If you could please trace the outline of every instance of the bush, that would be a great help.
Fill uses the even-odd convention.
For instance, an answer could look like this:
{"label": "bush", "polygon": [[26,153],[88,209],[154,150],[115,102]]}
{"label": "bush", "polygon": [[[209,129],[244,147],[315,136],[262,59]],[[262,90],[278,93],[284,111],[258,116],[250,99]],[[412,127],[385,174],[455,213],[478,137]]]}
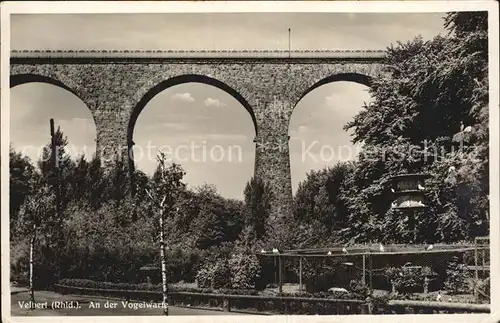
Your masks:
{"label": "bush", "polygon": [[408,292],[414,292],[422,289],[425,277],[422,275],[421,270],[416,269],[412,268],[402,268],[392,267],[388,268],[385,274],[386,278],[389,282],[389,283],[393,284],[397,292],[407,293]]}
{"label": "bush", "polygon": [[237,289],[245,289],[254,288],[257,280],[260,276],[261,267],[259,262],[256,256],[252,254],[234,254],[229,261],[229,266],[231,270],[231,287]]}
{"label": "bush", "polygon": [[282,293],[278,293],[277,296],[283,297],[287,297],[310,298],[314,298],[335,299],[364,300],[365,296],[360,294],[354,293],[346,293],[336,292],[332,293],[326,292],[316,292],[312,293],[308,292],[288,293],[284,292]]}
{"label": "bush", "polygon": [[198,273],[196,277],[197,286],[200,288],[207,288],[211,287],[213,274],[212,273],[213,266],[203,266],[198,272]]}
{"label": "bush", "polygon": [[359,297],[364,297],[364,298],[368,297],[371,293],[370,289],[367,285],[362,283],[362,282],[355,280],[351,280],[350,285],[350,289],[353,294],[359,295]]}
{"label": "bush", "polygon": [[470,273],[466,265],[458,262],[458,258],[454,257],[454,260],[448,264],[448,267],[446,271],[447,276],[444,282],[445,289],[450,293],[457,293],[466,292],[468,289],[468,282],[471,277]]}
{"label": "bush", "polygon": [[168,260],[167,265],[167,270],[169,274],[169,281],[177,282],[182,280],[186,282],[194,282],[196,275],[200,257],[199,252],[197,249],[186,251],[179,248],[175,248],[172,250],[168,251],[166,256]]}
{"label": "bush", "polygon": [[[72,287],[92,288],[99,289],[119,290],[142,291],[153,291],[162,292],[162,284],[155,284],[155,285],[143,283],[139,284],[119,283],[101,282],[85,279],[75,279],[67,278],[59,280],[59,284]],[[255,295],[258,293],[254,290],[247,290],[243,289],[239,290],[231,289],[195,288],[173,286],[169,286],[169,292],[182,292],[205,293],[223,294],[242,295]]]}
{"label": "bush", "polygon": [[231,286],[231,272],[228,261],[226,260],[222,260],[214,264],[212,271],[213,276],[212,281],[212,285],[210,286],[214,289],[225,288],[230,288]]}
{"label": "bush", "polygon": [[214,264],[205,264],[199,271],[196,277],[197,284],[199,288],[210,288],[214,289],[227,288],[231,288],[231,271],[227,260],[220,260]]}

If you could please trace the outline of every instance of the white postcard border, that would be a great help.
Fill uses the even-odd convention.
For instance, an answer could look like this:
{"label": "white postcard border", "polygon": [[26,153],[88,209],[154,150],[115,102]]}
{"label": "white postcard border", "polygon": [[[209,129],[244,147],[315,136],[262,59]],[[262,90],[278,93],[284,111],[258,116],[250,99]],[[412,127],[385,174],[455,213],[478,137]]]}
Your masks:
{"label": "white postcard border", "polygon": [[[500,321],[500,288],[492,288],[500,285],[500,247],[499,158],[499,43],[498,2],[494,1],[332,1],[328,2],[310,1],[220,1],[215,2],[145,1],[93,1],[39,2],[1,2],[1,90],[1,134],[2,142],[1,146],[2,240],[1,248],[2,264],[2,319],[11,322],[89,322],[133,322],[195,322],[201,320],[206,323],[217,322],[315,322],[406,322],[478,322],[483,323]],[[112,316],[100,317],[96,316],[76,317],[10,317],[9,246],[9,167],[9,154],[10,98],[9,94],[10,14],[22,14],[115,13],[138,13],[227,12],[351,12],[424,12],[474,11],[487,10],[489,14],[489,51],[490,145],[490,246],[498,246],[491,248],[491,304],[492,314],[442,315],[356,315],[334,316],[174,316],[167,317],[157,316]]]}

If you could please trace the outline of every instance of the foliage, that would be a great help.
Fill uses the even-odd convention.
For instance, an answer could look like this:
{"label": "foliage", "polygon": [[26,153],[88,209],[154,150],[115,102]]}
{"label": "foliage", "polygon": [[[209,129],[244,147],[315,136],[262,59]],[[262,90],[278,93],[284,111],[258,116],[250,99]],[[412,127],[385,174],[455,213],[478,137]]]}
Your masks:
{"label": "foliage", "polygon": [[[354,130],[353,141],[364,145],[345,194],[348,202],[350,228],[346,228],[343,235],[344,241],[369,242],[371,237],[379,237],[381,242],[394,243],[413,241],[411,231],[416,227],[417,241],[454,242],[468,237],[487,234],[488,158],[488,121],[487,34],[485,12],[469,13],[449,13],[445,20],[451,35],[437,37],[428,41],[418,38],[389,47],[386,54],[384,76],[374,80],[370,92],[373,99],[345,128]],[[406,215],[390,210],[391,196],[388,183],[390,176],[409,172],[428,172],[431,176],[426,184],[429,209],[414,220]],[[445,180],[449,175],[450,166],[457,168],[457,178],[451,181]]]}
{"label": "foliage", "polygon": [[228,261],[226,259],[222,259],[214,263],[207,263],[202,267],[198,273],[197,278],[198,287],[203,288],[210,288],[214,289],[227,288],[231,288],[231,272]]}
{"label": "foliage", "polygon": [[361,278],[350,272],[348,266],[342,265],[348,260],[344,257],[337,257],[331,258],[315,257],[313,258],[303,258],[302,263],[302,269],[301,271],[299,261],[287,262],[286,267],[291,269],[292,272],[297,276],[302,272],[302,279],[308,292],[325,292],[332,287],[340,287],[349,288],[351,278]]}
{"label": "foliage", "polygon": [[199,269],[199,270],[196,277],[197,286],[200,288],[210,288],[212,285],[213,276],[212,271],[212,266],[207,264]]}
{"label": "foliage", "polygon": [[249,226],[253,226],[257,239],[262,239],[266,234],[266,229],[267,221],[270,219],[271,215],[270,203],[273,197],[271,187],[259,177],[253,177],[246,185],[244,191],[246,209],[245,210],[245,225]]}
{"label": "foliage", "polygon": [[[287,230],[290,234],[292,247],[296,247],[301,248],[300,244],[305,242],[308,247],[334,243],[338,240],[336,236],[337,232],[349,226],[347,222],[348,218],[347,200],[342,193],[345,189],[346,181],[350,173],[354,168],[354,164],[350,163],[339,163],[334,166],[317,171],[312,171],[308,173],[305,181],[300,184],[294,199],[294,224]],[[311,241],[314,237],[319,238],[315,241]]]}
{"label": "foliage", "polygon": [[[9,151],[10,186],[9,188],[10,200],[10,215],[11,223],[15,223],[20,209],[24,202],[26,197],[31,194],[36,189],[33,184],[35,183],[36,171],[29,158],[24,156],[17,152],[11,147]],[[11,236],[13,233],[11,229]]]}
{"label": "foliage", "polygon": [[229,261],[229,265],[231,269],[232,274],[231,279],[231,287],[237,289],[247,289],[254,288],[256,279],[259,277],[260,271],[260,265],[258,260],[256,256],[254,255],[235,254]]}
{"label": "foliage", "polygon": [[423,287],[425,277],[422,273],[422,270],[416,268],[394,267],[390,267],[385,272],[385,276],[389,282],[395,286],[396,291],[404,293],[410,292],[420,291]]}
{"label": "foliage", "polygon": [[[59,128],[56,133],[57,159],[61,197],[61,217],[55,217],[56,176],[50,142],[45,146],[40,159],[33,164],[18,152],[10,150],[11,275],[22,281],[28,269],[27,247],[33,213],[40,220],[35,255],[37,281],[52,282],[59,265],[62,277],[87,278],[115,283],[135,281],[139,267],[148,264],[159,264],[157,245],[159,207],[146,194],[147,188],[156,201],[165,198],[166,234],[169,280],[192,280],[196,277],[200,286],[249,287],[273,274],[268,265],[256,261],[255,252],[261,248],[299,249],[373,242],[392,243],[425,242],[430,243],[466,241],[476,236],[488,236],[489,182],[488,54],[487,15],[483,12],[448,13],[444,22],[449,34],[425,41],[419,38],[389,46],[386,52],[384,74],[373,81],[370,92],[373,99],[345,128],[354,131],[353,142],[364,145],[356,162],[336,164],[323,170],[310,172],[300,185],[294,200],[293,218],[275,219],[271,207],[274,197],[268,183],[257,177],[250,180],[244,190],[244,201],[223,198],[214,186],[205,185],[193,190],[180,183],[185,173],[179,164],[157,169],[152,177],[136,170],[130,183],[129,165],[119,160],[105,166],[97,155],[88,161],[83,157],[72,161],[66,151],[67,139]],[[424,172],[431,175],[424,185],[428,209],[415,215],[390,209],[394,197],[390,189],[391,176],[409,172]],[[339,263],[307,260],[303,265],[303,279],[313,290],[323,288],[338,276],[344,276]],[[387,275],[396,280],[401,290],[419,285],[421,279],[410,273],[401,280],[398,271],[388,271]],[[463,268],[456,264],[449,268],[447,286],[452,290],[461,290],[460,272]],[[299,265],[295,263],[287,267],[297,274]],[[445,270],[439,269],[440,280],[446,275]]]}
{"label": "foliage", "polygon": [[231,272],[231,287],[235,289],[246,289],[255,288],[256,282],[260,275],[261,268],[260,263],[253,251],[258,244],[254,237],[254,233],[249,226],[242,231],[240,238],[236,243],[234,250],[234,252],[229,260],[229,265]]}
{"label": "foliage", "polygon": [[188,282],[194,282],[196,277],[196,273],[201,260],[200,257],[200,252],[198,249],[184,250],[178,247],[170,248],[166,253],[167,263],[168,281],[175,282],[183,281]]}
{"label": "foliage", "polygon": [[[35,185],[41,188],[37,191],[26,197],[20,210],[19,215],[15,224],[16,239],[22,245],[26,247],[29,245],[28,240],[34,236],[35,240],[33,246],[36,253],[34,260],[40,260],[40,253],[43,253],[43,262],[38,261],[34,267],[35,281],[51,284],[56,278],[57,272],[60,265],[56,258],[58,249],[61,244],[60,237],[61,239],[60,230],[61,222],[55,211],[55,197],[47,184],[42,184],[40,179]],[[20,249],[18,254],[14,252],[12,262],[11,269],[23,269],[28,271],[29,261],[27,252],[20,253]]]}
{"label": "foliage", "polygon": [[321,291],[323,292],[311,292],[303,291],[305,292],[289,293],[285,293],[285,292],[277,294],[277,296],[284,297],[289,297],[312,298],[335,299],[363,300],[367,297],[365,297],[360,294],[354,293],[348,293],[336,292],[332,293]]}
{"label": "foliage", "polygon": [[130,186],[129,178],[126,167],[126,162],[122,159],[115,159],[109,171],[104,178],[106,182],[104,194],[106,194],[108,201],[112,203],[116,206],[119,206],[126,197]]}
{"label": "foliage", "polygon": [[[151,199],[155,201],[157,208],[162,207],[168,216],[171,216],[174,211],[174,207],[178,197],[185,188],[186,184],[182,182],[185,172],[180,164],[172,163],[168,168],[166,165],[166,158],[164,153],[160,152],[158,159],[158,165],[148,186],[147,192]],[[116,166],[120,170],[124,166],[120,164]]]}
{"label": "foliage", "polygon": [[[92,288],[115,290],[147,291],[154,291],[161,292],[162,288],[161,284],[154,284],[140,283],[136,284],[130,283],[117,283],[98,281],[87,279],[73,279],[67,278],[59,280],[58,284],[71,287]],[[175,285],[169,285],[169,291],[174,292],[182,292],[205,293],[223,294],[242,295],[256,295],[256,290],[236,290],[204,288],[198,288],[182,287]]]}
{"label": "foliage", "polygon": [[454,294],[468,291],[468,281],[471,277],[470,271],[468,270],[467,265],[462,263],[456,258],[449,263],[446,271],[447,277],[444,283],[445,289],[450,293],[454,293]]}
{"label": "foliage", "polygon": [[213,186],[207,185],[197,188],[196,195],[192,197],[191,204],[196,210],[196,214],[189,227],[189,231],[194,239],[194,243],[198,248],[205,249],[214,246],[219,245],[223,242],[236,240],[243,224],[243,218],[241,213],[242,205],[236,201],[224,199]]}

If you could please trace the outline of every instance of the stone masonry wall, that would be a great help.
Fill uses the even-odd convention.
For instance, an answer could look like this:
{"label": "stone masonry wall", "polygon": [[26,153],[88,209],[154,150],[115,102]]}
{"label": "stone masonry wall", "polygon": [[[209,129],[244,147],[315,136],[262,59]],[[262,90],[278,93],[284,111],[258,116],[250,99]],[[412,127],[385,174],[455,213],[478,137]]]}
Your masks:
{"label": "stone masonry wall", "polygon": [[[292,196],[288,139],[288,126],[293,109],[300,99],[319,82],[336,74],[340,81],[345,74],[347,80],[352,80],[352,75],[377,77],[381,74],[381,64],[372,62],[325,62],[284,64],[277,62],[243,61],[228,60],[224,63],[199,60],[195,62],[168,62],[160,64],[151,63],[67,64],[50,63],[40,64],[11,64],[11,87],[22,83],[38,81],[50,82],[66,88],[75,94],[88,106],[95,120],[97,132],[97,150],[106,159],[127,151],[128,141],[132,136],[134,126],[141,109],[146,105],[144,98],[152,96],[151,91],[157,92],[163,89],[187,80],[208,83],[240,95],[238,99],[247,109],[255,123],[256,133],[255,176],[260,176],[271,184],[276,199],[273,206],[273,214],[286,217],[292,213]],[[180,78],[178,83],[175,78],[183,75],[193,75],[189,78]]]}

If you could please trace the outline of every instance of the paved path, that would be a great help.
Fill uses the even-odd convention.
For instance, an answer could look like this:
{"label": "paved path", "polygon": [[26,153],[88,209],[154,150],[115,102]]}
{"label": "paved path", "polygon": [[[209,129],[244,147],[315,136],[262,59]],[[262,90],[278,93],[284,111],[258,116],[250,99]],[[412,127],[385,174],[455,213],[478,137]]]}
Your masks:
{"label": "paved path", "polygon": [[[122,301],[88,296],[70,295],[63,295],[47,291],[35,291],[35,301],[39,304],[47,303],[48,308],[30,309],[22,308],[29,300],[29,292],[20,290],[11,292],[11,312],[12,316],[104,316],[139,316],[162,315],[162,308],[140,308],[134,309],[123,305]],[[169,315],[177,316],[180,315],[243,315],[239,313],[225,312],[207,309],[196,309],[183,307],[169,306]],[[78,302],[79,308],[70,308],[52,309],[51,304],[58,301],[61,302]],[[105,308],[105,303],[110,304],[116,304],[115,308]],[[96,304],[100,304],[100,308],[96,308]],[[143,302],[135,302],[141,304]]]}

